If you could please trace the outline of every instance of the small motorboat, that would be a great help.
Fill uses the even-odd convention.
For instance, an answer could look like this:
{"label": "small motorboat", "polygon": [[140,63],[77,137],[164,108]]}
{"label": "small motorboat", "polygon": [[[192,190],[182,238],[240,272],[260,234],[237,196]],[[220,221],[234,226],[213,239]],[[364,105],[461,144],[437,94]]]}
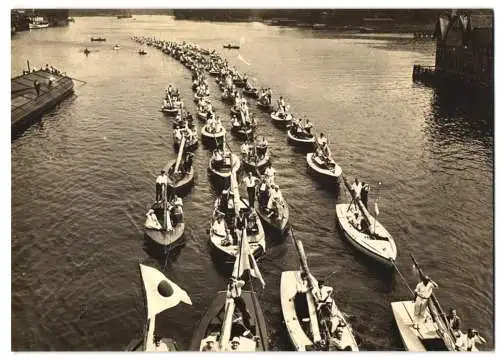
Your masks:
{"label": "small motorboat", "polygon": [[[189,187],[193,185],[194,173],[194,168],[192,165],[187,168],[184,168],[182,160],[182,152],[179,152],[178,155],[181,159],[177,160],[173,160],[168,163],[164,169],[168,177],[168,185],[175,193],[179,193]],[[177,162],[179,164],[177,167]]]}
{"label": "small motorboat", "polygon": [[[162,223],[158,224],[158,226],[154,228],[145,225],[144,233],[153,243],[162,247],[175,247],[181,245],[184,239],[183,235],[185,227],[184,219],[184,215],[173,214],[171,215],[169,209],[169,204],[168,200],[162,200],[164,201],[154,203],[151,207],[150,211],[152,211],[157,219],[162,219]],[[163,199],[167,199],[167,191],[165,186]]]}
{"label": "small motorboat", "polygon": [[84,52],[85,55],[88,55],[91,51],[87,48],[85,48],[83,52]]}
{"label": "small motorboat", "polygon": [[208,125],[206,124],[201,128],[202,139],[209,143],[215,144],[220,143],[224,140],[224,137],[226,133],[225,127],[224,129],[223,125],[219,131],[212,131],[208,130]]}
{"label": "small motorboat", "polygon": [[306,158],[307,163],[310,169],[316,174],[324,178],[330,179],[335,181],[335,183],[339,184],[341,179],[342,171],[341,167],[337,164],[330,158],[326,158],[323,156],[321,156],[316,152],[312,153],[307,153]]}
{"label": "small motorboat", "polygon": [[[269,197],[267,186],[265,185],[265,179],[256,185],[256,202],[259,205],[254,208],[264,223],[266,225],[275,233],[283,237],[287,232],[289,228],[289,207],[282,195],[277,204],[272,205],[273,210],[270,211],[268,207]],[[279,216],[278,216],[277,207],[279,207]]]}
{"label": "small motorboat", "polygon": [[355,226],[358,216],[360,219],[363,215],[358,205],[344,203],[336,205],[336,213],[340,227],[347,240],[357,249],[369,257],[388,267],[392,267],[397,255],[397,249],[394,240],[388,231],[372,216],[368,213],[368,224],[368,228],[364,229],[360,229]]}
{"label": "small motorboat", "polygon": [[140,49],[138,52],[139,55],[146,55],[147,53],[144,49]]}
{"label": "small motorboat", "polygon": [[244,165],[246,169],[250,169],[251,170],[256,171],[256,167],[260,169],[266,166],[270,161],[270,154],[267,150],[263,156],[259,156],[256,164],[256,157],[252,153],[247,156],[241,155],[243,164]]}
{"label": "small motorboat", "polygon": [[228,45],[223,45],[223,48],[228,49],[240,49],[240,46],[238,45],[226,44]]}
{"label": "small motorboat", "polygon": [[101,42],[106,41],[106,39],[102,37],[91,37],[90,41],[91,40],[92,41],[96,41]]}
{"label": "small motorboat", "polygon": [[[186,140],[185,147],[186,150],[193,150],[197,148],[199,142],[198,139],[198,133],[196,128],[195,126],[192,130],[191,128],[192,134],[193,134],[191,138]],[[174,144],[174,148],[178,151],[180,147],[182,140],[182,138],[180,139],[174,136],[173,135]]]}
{"label": "small motorboat", "polygon": [[298,146],[311,147],[315,145],[316,141],[315,136],[304,131],[302,131],[298,133],[289,129],[287,132],[287,137],[290,143],[291,143]]}
{"label": "small motorboat", "polygon": [[259,90],[256,88],[246,88],[243,90],[243,94],[249,97],[251,97],[257,99],[259,96]]}
{"label": "small motorboat", "polygon": [[113,49],[113,50],[117,50],[120,49],[120,44],[119,46],[118,44],[114,46]]}
{"label": "small motorboat", "polygon": [[[388,267],[393,267],[397,256],[397,250],[395,242],[393,238],[390,234],[378,220],[370,214],[360,198],[356,197],[354,191],[348,182],[346,178],[342,176],[345,185],[351,196],[352,200],[349,204],[345,203],[340,203],[336,205],[336,213],[340,228],[348,241],[358,250],[369,257]],[[378,211],[378,205],[375,210]]]}
{"label": "small motorboat", "polygon": [[165,352],[178,351],[176,343],[173,339],[169,338],[155,339],[155,332],[156,328],[155,324],[157,314],[177,306],[181,303],[192,305],[189,295],[181,288],[176,284],[167,278],[163,273],[156,269],[142,264],[140,264],[141,277],[146,299],[146,316],[147,320],[146,333],[143,339],[136,339],[131,342],[127,348],[128,351]]}
{"label": "small motorboat", "polygon": [[164,105],[161,110],[162,112],[168,115],[177,115],[179,112],[180,108],[173,102],[170,104]]}
{"label": "small motorboat", "polygon": [[268,112],[272,112],[273,108],[272,105],[263,99],[259,99],[257,102],[257,106],[261,108],[263,110]]}
{"label": "small motorboat", "polygon": [[291,114],[287,113],[282,113],[275,111],[276,112],[272,112],[270,116],[273,121],[277,124],[284,126],[285,126],[290,123],[290,122],[293,118]]}
{"label": "small motorboat", "polygon": [[[341,312],[333,298],[333,288],[321,285],[309,270],[304,249],[301,241],[296,239],[291,228],[292,240],[299,255],[300,271],[284,271],[281,275],[280,291],[281,309],[285,325],[292,344],[297,351],[359,351],[356,339],[353,330],[347,320],[346,316]],[[321,302],[315,294],[323,294],[322,290],[327,292],[331,302]],[[338,338],[336,342],[329,341],[334,337]]]}
{"label": "small motorboat", "polygon": [[[239,202],[236,199],[239,194],[234,194],[235,204],[235,213],[238,213],[241,208],[248,212],[253,213],[255,221],[255,226],[248,230],[247,237],[251,254],[257,259],[264,255],[266,248],[266,242],[264,229],[258,216],[254,210],[250,209],[246,201],[240,198]],[[235,240],[235,235],[233,234],[229,237],[227,233],[223,235],[215,233],[213,226],[210,226],[209,234],[212,251],[215,257],[223,261],[231,263],[235,262],[239,247],[237,242]],[[227,213],[227,209],[223,209],[221,205],[222,200],[222,196],[216,200],[212,223],[214,222],[219,213],[225,214],[225,219],[226,223],[234,220],[234,216]]]}

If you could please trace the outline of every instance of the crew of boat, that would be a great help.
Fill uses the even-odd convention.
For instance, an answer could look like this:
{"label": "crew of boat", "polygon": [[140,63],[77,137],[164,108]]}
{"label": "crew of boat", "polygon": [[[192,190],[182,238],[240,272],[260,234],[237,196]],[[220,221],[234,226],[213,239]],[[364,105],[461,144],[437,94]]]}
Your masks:
{"label": "crew of boat", "polygon": [[[259,279],[264,288],[265,283],[256,261],[264,256],[269,240],[291,238],[298,255],[300,267],[281,273],[280,297],[282,313],[289,338],[297,351],[358,351],[358,341],[347,317],[339,308],[333,297],[333,288],[314,277],[309,268],[302,242],[296,238],[289,220],[289,208],[277,181],[267,140],[256,133],[258,126],[245,95],[257,99],[256,105],[269,114],[271,122],[286,128],[288,142],[307,151],[305,158],[309,168],[315,176],[327,181],[330,188],[344,186],[351,200],[336,205],[336,214],[340,228],[346,239],[354,248],[387,268],[396,268],[397,247],[389,231],[378,221],[379,211],[377,200],[373,203],[374,215],[369,212],[368,197],[370,186],[356,178],[352,183],[344,175],[340,166],[333,158],[328,139],[324,133],[316,134],[312,131],[313,126],[309,120],[295,117],[290,111],[291,106],[281,97],[272,106],[272,92],[270,88],[258,89],[250,84],[247,74],[241,74],[214,50],[207,50],[186,42],[180,43],[140,37],[132,37],[141,44],[154,47],[178,60],[192,72],[192,88],[197,106],[197,117],[204,122],[201,131],[203,140],[207,141],[212,151],[208,166],[210,178],[218,192],[208,230],[209,243],[214,257],[232,265],[231,274],[227,289],[218,293],[194,333],[190,349],[205,351],[261,351],[269,349],[269,339],[264,316],[252,284],[252,277]],[[146,214],[145,233],[154,242],[162,246],[172,246],[181,242],[184,229],[183,201],[179,191],[193,184],[193,151],[198,138],[192,115],[186,112],[179,90],[170,85],[166,90],[161,110],[168,115],[175,115],[173,138],[178,151],[176,159],[169,162],[156,180],[156,200]],[[467,351],[477,351],[476,344],[486,342],[475,329],[462,333],[460,319],[454,310],[445,315],[433,291],[437,286],[412,257],[421,279],[414,290],[409,288],[413,299],[390,303],[405,348],[410,351],[423,351],[437,349]],[[214,76],[222,93],[221,98],[232,106],[229,111],[231,129],[242,141],[239,156],[230,148],[220,112],[216,113],[211,101],[207,74]],[[240,196],[239,185],[244,185],[248,197]],[[243,170],[247,173],[238,182],[238,177]],[[241,289],[250,282],[251,290]]]}

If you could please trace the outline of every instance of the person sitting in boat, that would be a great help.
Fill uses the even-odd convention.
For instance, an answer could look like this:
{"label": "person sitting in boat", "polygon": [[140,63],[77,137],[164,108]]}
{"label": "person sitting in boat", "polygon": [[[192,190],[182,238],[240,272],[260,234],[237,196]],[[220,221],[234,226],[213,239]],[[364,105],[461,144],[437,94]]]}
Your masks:
{"label": "person sitting in boat", "polygon": [[457,339],[455,345],[455,349],[459,351],[477,351],[476,343],[482,344],[486,344],[486,340],[480,335],[476,329],[469,328],[466,335],[464,334]]}
{"label": "person sitting in boat", "polygon": [[149,229],[151,229],[160,230],[162,227],[157,218],[155,213],[153,209],[151,209],[147,212],[146,216],[145,227]]}
{"label": "person sitting in boat", "polygon": [[462,334],[461,330],[460,330],[462,322],[461,319],[457,314],[457,313],[456,309],[451,308],[449,312],[447,319],[451,330],[456,338],[459,338]]}
{"label": "person sitting in boat", "polygon": [[338,326],[333,333],[333,335],[329,338],[329,342],[328,346],[330,351],[352,351],[352,349],[351,345],[344,345],[342,340],[343,336],[343,333],[345,326]]}
{"label": "person sitting in boat", "polygon": [[258,233],[259,229],[258,230],[257,219],[257,214],[254,208],[250,208],[247,218],[247,234],[250,235],[254,235]]}
{"label": "person sitting in boat", "polygon": [[212,340],[207,340],[205,345],[202,348],[202,352],[213,352],[217,351],[214,345],[214,341]]}
{"label": "person sitting in boat", "polygon": [[318,296],[317,301],[317,311],[319,312],[323,310],[324,309],[326,309],[326,313],[330,314],[333,301],[332,297],[331,296],[333,292],[333,288],[329,286],[324,285],[324,280],[319,280],[318,283],[319,294],[315,294]]}
{"label": "person sitting in boat", "polygon": [[255,129],[257,126],[257,121],[253,113],[251,113],[249,114],[250,126]]}
{"label": "person sitting in boat", "polygon": [[172,85],[170,83],[166,90],[167,93],[171,98],[174,93],[174,90]]}
{"label": "person sitting in boat", "polygon": [[221,214],[217,214],[217,215],[212,225],[212,229],[214,234],[220,238],[225,239],[227,238],[226,224],[224,218],[225,217]]}
{"label": "person sitting in boat", "polygon": [[312,124],[310,123],[308,119],[306,119],[306,121],[304,125],[303,126],[304,131],[309,135],[311,135]]}
{"label": "person sitting in boat", "polygon": [[232,120],[232,126],[235,127],[240,127],[241,125],[239,121],[238,120],[237,116],[234,114],[233,113]]}
{"label": "person sitting in boat", "polygon": [[223,155],[221,150],[217,148],[216,148],[213,153],[213,160],[214,168],[219,169],[222,167],[223,163]]}
{"label": "person sitting in boat", "polygon": [[180,128],[176,126],[174,129],[173,133],[174,137],[174,139],[178,142],[180,142],[182,138],[182,133],[181,129],[178,129]]}
{"label": "person sitting in boat", "polygon": [[187,152],[184,160],[183,167],[183,171],[186,173],[190,171],[192,167],[194,155],[192,152]]}
{"label": "person sitting in boat", "polygon": [[220,117],[218,117],[216,118],[215,127],[215,131],[213,132],[218,133],[222,132],[223,128],[223,125],[222,125]]}
{"label": "person sitting in boat", "polygon": [[180,222],[182,222],[183,214],[183,200],[176,194],[175,193],[171,201],[173,216],[174,214],[173,218],[176,224]]}
{"label": "person sitting in boat", "polygon": [[414,306],[414,318],[413,327],[418,330],[421,322],[425,321],[425,312],[427,308],[428,303],[428,299],[431,297],[433,289],[438,287],[437,283],[431,280],[429,276],[425,276],[422,281],[418,283],[414,291],[415,295]]}

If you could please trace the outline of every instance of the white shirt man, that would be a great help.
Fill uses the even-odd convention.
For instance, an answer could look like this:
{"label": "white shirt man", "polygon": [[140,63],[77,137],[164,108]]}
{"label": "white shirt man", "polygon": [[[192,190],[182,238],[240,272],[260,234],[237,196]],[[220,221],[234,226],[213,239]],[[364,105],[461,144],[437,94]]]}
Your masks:
{"label": "white shirt man", "polygon": [[355,180],[351,186],[351,187],[354,192],[356,198],[360,198],[360,197],[362,186],[361,182],[359,182],[356,178]]}
{"label": "white shirt man", "polygon": [[468,334],[462,334],[456,341],[455,346],[457,350],[462,351],[477,351],[476,343],[482,344],[486,343],[486,340],[477,333],[478,332],[472,329],[469,329],[467,333]]}
{"label": "white shirt man", "polygon": [[180,129],[176,128],[175,130],[174,128],[174,138],[178,141],[180,141],[182,138],[182,134]]}
{"label": "white shirt man", "polygon": [[275,176],[276,171],[275,170],[272,166],[268,166],[270,167],[267,167],[264,173],[268,178],[270,184],[274,184]]}
{"label": "white shirt man", "polygon": [[415,317],[413,326],[417,329],[419,328],[419,324],[424,320],[425,312],[428,304],[428,300],[432,294],[433,289],[438,287],[438,285],[428,277],[426,276],[422,281],[418,283],[416,287],[414,292],[416,297],[414,304],[414,317]]}
{"label": "white shirt man", "polygon": [[233,298],[240,297],[242,292],[242,288],[245,284],[245,281],[241,280],[232,279],[232,281],[228,286],[228,291],[227,293],[229,297]]}

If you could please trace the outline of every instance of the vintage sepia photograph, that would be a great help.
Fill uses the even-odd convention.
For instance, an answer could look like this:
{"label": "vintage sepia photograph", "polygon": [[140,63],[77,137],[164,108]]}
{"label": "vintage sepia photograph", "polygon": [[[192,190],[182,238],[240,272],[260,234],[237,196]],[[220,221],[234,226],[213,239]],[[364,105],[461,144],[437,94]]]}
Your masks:
{"label": "vintage sepia photograph", "polygon": [[494,352],[494,80],[493,8],[201,8],[56,8],[10,8],[11,104],[10,178],[11,182],[11,351],[254,352],[388,351],[393,352]]}

